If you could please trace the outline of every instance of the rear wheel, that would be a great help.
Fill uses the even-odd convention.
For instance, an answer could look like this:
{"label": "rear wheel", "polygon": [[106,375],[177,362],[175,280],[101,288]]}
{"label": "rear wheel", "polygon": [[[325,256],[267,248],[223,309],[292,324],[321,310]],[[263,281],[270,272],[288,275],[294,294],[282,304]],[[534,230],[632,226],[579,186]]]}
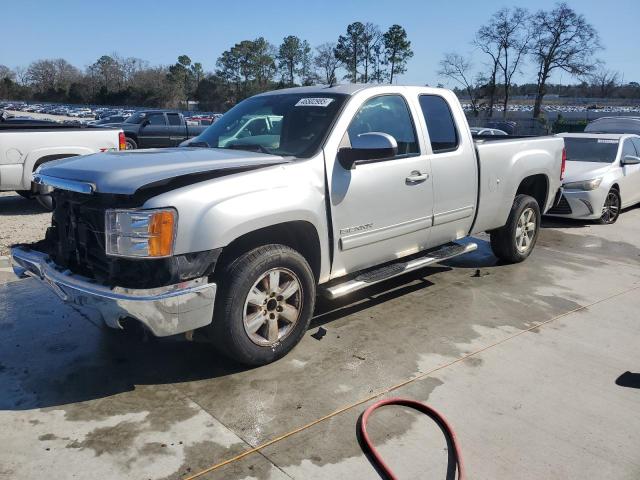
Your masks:
{"label": "rear wheel", "polygon": [[509,263],[516,263],[521,262],[529,256],[534,247],[538,236],[541,220],[539,205],[535,199],[527,195],[517,195],[512,206],[506,225],[490,233],[491,245],[493,252],[500,259]]}
{"label": "rear wheel", "polygon": [[302,255],[291,248],[281,245],[267,245],[252,250],[240,256],[223,269],[220,288],[217,298],[213,322],[209,328],[212,341],[222,353],[244,364],[257,366],[272,362],[286,355],[300,341],[307,329],[313,313],[315,301],[315,280],[310,267]]}
{"label": "rear wheel", "polygon": [[620,195],[617,189],[612,188],[608,193],[604,203],[601,216],[598,222],[601,224],[612,224],[616,222],[619,216],[620,212],[621,204],[621,200]]}
{"label": "rear wheel", "polygon": [[136,141],[129,137],[126,137],[125,139],[125,143],[126,147],[124,148],[127,150],[131,150],[139,148],[136,142]]}

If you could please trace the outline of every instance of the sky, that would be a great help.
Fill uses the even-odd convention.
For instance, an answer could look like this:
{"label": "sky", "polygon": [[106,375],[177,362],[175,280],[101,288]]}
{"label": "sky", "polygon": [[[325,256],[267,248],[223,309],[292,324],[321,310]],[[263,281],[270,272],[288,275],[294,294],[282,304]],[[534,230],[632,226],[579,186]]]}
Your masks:
{"label": "sky", "polygon": [[[113,52],[146,60],[153,64],[174,64],[179,55],[188,54],[194,62],[201,61],[206,71],[213,71],[219,55],[239,41],[263,36],[277,46],[286,35],[296,35],[309,41],[312,46],[337,39],[349,23],[356,21],[377,23],[384,30],[396,22],[406,28],[414,53],[406,74],[400,77],[399,83],[455,86],[438,76],[438,63],[445,52],[454,51],[469,55],[478,70],[486,59],[470,45],[474,34],[492,13],[505,6],[520,6],[532,9],[552,9],[555,0],[522,1],[470,0],[394,0],[256,1],[204,0],[173,1],[161,0],[110,0],[105,2],[89,0],[0,0],[1,17],[0,63],[10,67],[25,66],[37,59],[62,57],[79,68],[84,68],[102,55]],[[610,68],[624,74],[624,81],[640,81],[640,63],[637,52],[637,37],[640,0],[567,0],[568,4],[588,19],[599,32],[604,49],[596,55]],[[527,64],[515,83],[534,81],[534,68]],[[555,76],[552,80],[566,84],[575,81],[567,73]]]}

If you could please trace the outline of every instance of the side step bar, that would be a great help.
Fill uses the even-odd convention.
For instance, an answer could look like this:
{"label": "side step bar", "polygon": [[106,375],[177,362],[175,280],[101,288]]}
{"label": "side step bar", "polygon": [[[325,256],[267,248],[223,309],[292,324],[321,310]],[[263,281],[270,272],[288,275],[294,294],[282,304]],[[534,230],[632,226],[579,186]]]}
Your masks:
{"label": "side step bar", "polygon": [[476,243],[461,244],[452,242],[443,246],[436,250],[430,251],[419,257],[406,261],[400,261],[372,270],[367,271],[350,280],[327,287],[321,291],[328,299],[335,299],[372,285],[427,266],[439,262],[476,250],[478,247]]}

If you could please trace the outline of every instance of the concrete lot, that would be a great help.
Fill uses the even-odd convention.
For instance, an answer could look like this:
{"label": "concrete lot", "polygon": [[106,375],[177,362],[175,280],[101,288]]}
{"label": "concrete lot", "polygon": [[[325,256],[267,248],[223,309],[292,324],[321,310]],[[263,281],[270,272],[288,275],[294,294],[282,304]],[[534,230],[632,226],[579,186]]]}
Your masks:
{"label": "concrete lot", "polygon": [[[613,227],[573,223],[547,225],[531,258],[521,265],[497,265],[483,237],[476,253],[371,289],[345,302],[320,303],[313,327],[292,354],[275,364],[248,371],[219,357],[206,346],[178,340],[147,341],[104,329],[92,317],[64,304],[33,279],[13,281],[6,261],[0,264],[0,470],[0,478],[38,479],[42,478],[263,479],[378,478],[356,441],[356,420],[377,392],[425,401],[443,412],[457,429],[470,479],[640,479],[640,320],[640,208],[626,212]],[[445,478],[447,455],[444,439],[431,422],[402,408],[391,407],[374,415],[369,430],[401,478]],[[309,424],[313,424],[225,466],[209,471],[212,466]],[[321,326],[328,332],[320,341],[312,336]]]}

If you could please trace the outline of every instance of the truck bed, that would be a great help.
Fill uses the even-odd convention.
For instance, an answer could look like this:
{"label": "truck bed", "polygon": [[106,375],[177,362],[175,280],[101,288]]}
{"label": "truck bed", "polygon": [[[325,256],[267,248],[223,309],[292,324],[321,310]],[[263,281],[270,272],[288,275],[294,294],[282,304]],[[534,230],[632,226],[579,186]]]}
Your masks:
{"label": "truck bed", "polygon": [[[560,186],[560,174],[564,141],[561,137],[547,136],[532,136],[510,137],[482,136],[491,138],[473,139],[479,168],[479,188],[477,216],[473,229],[473,233],[491,230],[503,226],[509,214],[513,199],[517,192],[519,185],[515,180],[533,175],[540,174],[540,167],[544,165],[544,173],[549,180],[546,192],[540,192],[540,209],[543,214],[552,206],[554,195]],[[521,176],[517,177],[508,174],[514,171],[521,172]]]}

